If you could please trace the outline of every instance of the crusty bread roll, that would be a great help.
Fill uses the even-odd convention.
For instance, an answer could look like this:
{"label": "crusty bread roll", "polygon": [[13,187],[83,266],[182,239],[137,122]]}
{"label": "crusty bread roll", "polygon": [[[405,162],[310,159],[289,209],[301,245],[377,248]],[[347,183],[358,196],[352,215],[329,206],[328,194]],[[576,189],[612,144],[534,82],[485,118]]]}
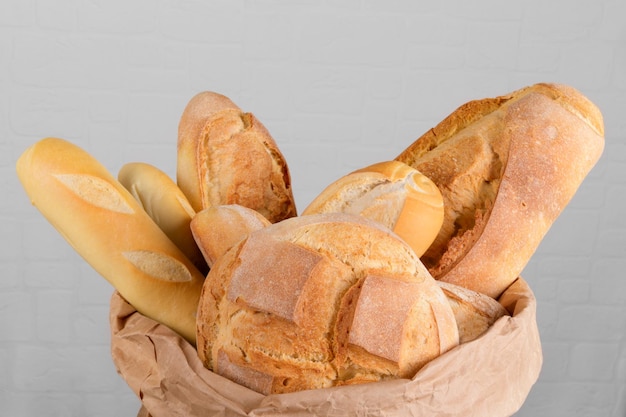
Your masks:
{"label": "crusty bread roll", "polygon": [[179,123],[177,159],[177,183],[185,194],[196,212],[211,206],[238,204],[257,211],[273,223],[296,215],[295,203],[292,192],[290,175],[287,163],[276,143],[267,130],[253,114],[244,112],[227,97],[213,92],[202,92],[192,98],[184,110]]}
{"label": "crusty bread roll", "polygon": [[184,194],[172,179],[164,172],[151,164],[140,162],[132,162],[123,165],[118,174],[118,180],[133,196],[142,206],[147,213],[165,233],[183,252],[194,264],[202,274],[207,274],[208,266],[197,244],[191,231],[190,224],[195,212],[189,203]]}
{"label": "crusty bread roll", "polygon": [[600,157],[604,145],[602,116],[598,108],[579,92],[569,86],[550,84],[537,84],[501,97],[472,101],[460,107],[435,127],[418,139],[396,158],[428,176],[441,190],[444,201],[444,223],[437,238],[421,259],[435,278],[460,285],[496,298],[517,278],[554,221],[573,196],[584,178]]}
{"label": "crusty bread roll", "polygon": [[410,245],[418,256],[422,255],[435,239],[443,222],[443,198],[437,186],[428,178],[413,168],[399,161],[385,161],[354,171],[331,184],[316,197],[302,213],[302,215],[338,212],[357,214],[379,222],[395,232]]}
{"label": "crusty bread roll", "polygon": [[17,174],[32,203],[86,261],[118,290],[121,295],[141,313],[171,328],[193,344],[196,333],[196,311],[204,277],[181,251],[165,234],[123,186],[93,157],[81,148],[63,139],[47,138],[37,142],[26,150],[17,161]]}
{"label": "crusty bread roll", "polygon": [[451,307],[442,291],[407,244],[383,225],[363,217],[344,213],[329,213],[291,218],[251,233],[218,259],[207,276],[198,310],[198,354],[207,368],[261,393],[279,393],[403,377],[410,378],[427,362],[458,344],[458,331]]}
{"label": "crusty bread roll", "polygon": [[197,243],[209,267],[229,249],[252,232],[266,227],[271,224],[266,218],[256,211],[239,205],[232,205],[212,206],[197,213],[191,221],[190,226],[193,237]]}
{"label": "crusty bread roll", "polygon": [[449,301],[455,316],[459,333],[459,343],[465,343],[474,340],[484,333],[496,320],[508,314],[506,309],[496,300],[486,295],[457,285],[442,281],[436,281],[443,291]]}

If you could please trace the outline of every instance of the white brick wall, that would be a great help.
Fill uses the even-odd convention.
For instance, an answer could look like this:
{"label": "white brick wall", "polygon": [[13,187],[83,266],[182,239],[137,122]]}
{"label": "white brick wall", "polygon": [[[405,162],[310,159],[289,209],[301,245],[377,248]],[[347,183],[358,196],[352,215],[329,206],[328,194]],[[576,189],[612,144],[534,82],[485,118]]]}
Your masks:
{"label": "white brick wall", "polygon": [[524,272],[538,299],[538,317],[545,357],[543,372],[518,416],[626,416],[626,252],[626,25],[626,3],[622,0],[413,2],[408,0],[276,1],[41,1],[3,0],[0,4],[0,182],[5,196],[0,206],[0,416],[133,416],[140,404],[115,371],[109,355],[108,303],[112,288],[83,262],[28,202],[15,176],[14,163],[26,146],[45,136],[60,136],[82,145],[115,173],[123,163],[134,160],[152,163],[174,175],[177,120],[190,96],[207,88],[226,94],[246,110],[254,112],[271,131],[289,161],[299,208],[303,208],[325,185],[349,171],[394,155],[459,105],[471,99],[502,94],[539,81],[564,82],[577,88],[598,104],[605,116],[607,151],[555,225]]}

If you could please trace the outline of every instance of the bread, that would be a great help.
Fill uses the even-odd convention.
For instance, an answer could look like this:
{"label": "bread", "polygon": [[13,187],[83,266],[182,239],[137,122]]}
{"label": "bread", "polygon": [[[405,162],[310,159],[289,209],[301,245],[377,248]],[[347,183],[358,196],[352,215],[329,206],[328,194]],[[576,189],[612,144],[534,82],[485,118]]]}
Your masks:
{"label": "bread", "polygon": [[229,249],[253,231],[269,226],[270,222],[258,212],[239,205],[222,205],[209,207],[197,213],[190,223],[190,229],[209,267]]}
{"label": "bread", "polygon": [[443,222],[443,200],[440,191],[432,181],[418,171],[399,161],[385,161],[354,171],[332,183],[317,196],[301,214],[303,215],[338,212],[357,214],[379,222],[395,232],[410,245],[418,256],[422,255],[435,239]]}
{"label": "bread", "polygon": [[458,331],[452,310],[444,294],[408,245],[385,227],[364,217],[345,213],[329,213],[291,218],[251,233],[219,258],[207,276],[198,310],[198,355],[208,369],[264,394],[279,393],[397,378],[410,378],[426,363],[458,344]]}
{"label": "bread", "polygon": [[126,189],[93,157],[81,148],[63,139],[47,138],[39,141],[30,147],[19,157],[16,167],[18,176],[32,203],[86,261],[118,290],[121,295],[141,313],[173,329],[191,343],[195,343],[196,327],[196,311],[204,277],[176,245],[172,242]]}
{"label": "bread", "polygon": [[476,339],[491,327],[495,321],[504,316],[508,315],[507,310],[496,300],[484,294],[473,291],[457,285],[441,281],[436,281],[446,296],[453,310],[459,333],[459,343],[466,343]]}
{"label": "bread", "polygon": [[177,183],[185,194],[196,212],[211,206],[237,204],[258,211],[273,223],[296,215],[295,203],[292,192],[290,175],[287,163],[276,143],[267,130],[253,114],[244,112],[227,97],[213,92],[202,92],[192,98],[184,110],[179,123],[177,155]]}
{"label": "bread", "polygon": [[192,234],[190,226],[191,219],[195,216],[195,212],[187,200],[184,194],[170,177],[164,172],[152,165],[140,162],[133,162],[123,165],[118,174],[118,180],[133,196],[141,205],[146,212],[165,233],[182,251],[194,264],[202,274],[208,273],[208,266]]}
{"label": "bread", "polygon": [[601,155],[604,145],[603,119],[599,109],[579,92],[568,86],[553,84],[536,84],[501,97],[472,101],[460,107],[403,151],[396,159],[413,167],[431,179],[441,191],[444,199],[444,221],[437,238],[421,259],[435,278],[462,286],[497,298],[519,275],[555,220],[573,196],[581,183]]}

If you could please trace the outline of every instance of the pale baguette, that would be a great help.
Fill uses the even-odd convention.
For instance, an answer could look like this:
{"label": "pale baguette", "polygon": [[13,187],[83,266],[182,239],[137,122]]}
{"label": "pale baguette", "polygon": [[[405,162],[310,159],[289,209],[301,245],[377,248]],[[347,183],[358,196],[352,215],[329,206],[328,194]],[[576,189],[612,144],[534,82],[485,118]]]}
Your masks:
{"label": "pale baguette", "polygon": [[133,197],[95,158],[79,147],[63,139],[45,138],[30,147],[18,158],[16,169],[18,176],[32,203],[82,257],[116,289],[131,304],[141,313],[173,329],[191,343],[195,345],[196,323],[196,313],[204,277],[150,217]]}
{"label": "pale baguette", "polygon": [[184,194],[172,179],[164,172],[151,164],[140,162],[133,162],[123,165],[118,174],[118,180],[135,198],[149,215],[165,233],[183,252],[204,275],[208,272],[208,266],[191,232],[190,224],[195,212]]}

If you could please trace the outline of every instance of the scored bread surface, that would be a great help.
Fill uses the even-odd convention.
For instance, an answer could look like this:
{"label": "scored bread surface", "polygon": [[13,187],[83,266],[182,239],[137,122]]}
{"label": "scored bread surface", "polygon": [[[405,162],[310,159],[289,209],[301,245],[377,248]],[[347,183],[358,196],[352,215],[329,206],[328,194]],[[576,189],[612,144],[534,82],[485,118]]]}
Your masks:
{"label": "scored bread surface", "polygon": [[131,194],[153,220],[165,233],[183,252],[204,275],[209,271],[203,256],[194,239],[190,229],[190,223],[195,214],[193,209],[184,194],[172,179],[164,172],[150,164],[138,162],[124,164],[118,173],[118,180]]}
{"label": "scored bread surface", "polygon": [[[374,222],[354,215],[326,214],[292,218],[252,233],[218,260],[207,277],[200,303],[198,321],[198,352],[206,367],[265,393],[285,392],[401,377],[410,377],[428,361],[458,344],[458,332],[452,311],[443,293],[412,251],[402,240]],[[387,334],[370,336],[373,329],[387,329]]]}
{"label": "scored bread surface", "polygon": [[303,210],[302,215],[339,212],[359,215],[378,222],[395,232],[409,244],[418,256],[422,255],[432,243],[442,225],[444,209],[441,192],[431,180],[407,164],[394,160],[377,163],[347,174],[329,185]]}
{"label": "scored bread surface", "polygon": [[411,145],[396,158],[420,171],[436,183],[443,195],[445,208],[443,225],[433,244],[421,259],[435,278],[461,285],[496,298],[517,278],[553,222],[572,197],[586,175],[600,157],[604,145],[602,116],[596,106],[571,87],[552,84],[537,84],[517,91],[507,96],[473,101],[462,106]]}
{"label": "scored bread surface", "polygon": [[180,334],[191,343],[195,343],[196,329],[196,312],[204,277],[193,264],[156,224],[127,190],[95,158],[79,147],[65,140],[56,138],[46,138],[34,144],[24,152],[17,162],[17,174],[33,204],[83,258],[115,288],[130,303],[142,314],[164,324]]}
{"label": "scored bread surface", "polygon": [[258,211],[273,223],[296,215],[295,202],[292,194],[290,173],[285,159],[274,140],[266,128],[253,114],[244,112],[227,97],[211,92],[202,92],[193,97],[187,105],[180,119],[178,139],[177,182],[197,212],[210,206],[236,204]]}

